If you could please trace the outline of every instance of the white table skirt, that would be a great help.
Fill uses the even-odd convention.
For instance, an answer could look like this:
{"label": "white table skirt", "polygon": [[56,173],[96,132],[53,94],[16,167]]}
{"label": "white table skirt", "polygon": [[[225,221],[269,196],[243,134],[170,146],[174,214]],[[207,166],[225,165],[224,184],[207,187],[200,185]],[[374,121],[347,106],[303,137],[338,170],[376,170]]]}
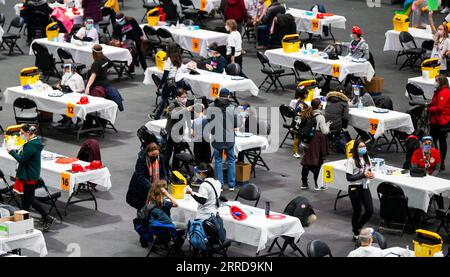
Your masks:
{"label": "white table skirt", "polygon": [[[55,163],[56,159],[49,160],[42,158],[41,163],[41,175],[47,186],[62,190],[61,189],[61,174],[64,172],[69,174],[69,188],[68,190],[69,196],[73,193],[76,188],[76,184],[91,182],[97,184],[97,188],[101,190],[109,190],[111,187],[111,176],[107,167],[100,169],[85,172],[75,173],[66,172],[72,168],[72,164],[61,164]],[[0,147],[0,168],[6,175],[15,177],[18,164],[16,160],[4,149]],[[54,157],[61,157],[61,155],[43,150],[42,154],[48,153],[53,154]],[[90,164],[82,161],[78,161],[76,162],[84,167]]]}
{"label": "white table skirt", "polygon": [[[253,135],[249,137],[235,137],[235,153],[237,154],[242,151],[248,150],[249,149],[261,147],[262,150],[269,148],[269,141],[267,137],[258,135]],[[153,132],[155,134],[159,136],[161,129],[165,128],[168,119],[160,119],[147,122],[145,125],[149,131]],[[186,133],[184,140],[187,141],[191,141]]]}
{"label": "white table skirt", "polygon": [[[230,76],[208,71],[204,70],[196,70],[201,74],[197,75],[193,75],[186,73],[181,75],[183,79],[191,86],[194,93],[198,96],[205,96],[211,99],[215,99],[211,95],[212,85],[217,83],[219,92],[221,88],[226,88],[233,92],[250,92],[254,96],[258,96],[259,90],[255,83],[250,79],[233,80],[233,76]],[[156,67],[150,67],[146,69],[143,83],[147,85],[154,85],[151,75],[156,74],[160,77],[162,77],[162,72]]]}
{"label": "white table skirt", "polygon": [[[168,30],[172,35],[176,43],[180,45],[182,49],[198,54],[203,57],[207,57],[207,46],[215,42],[220,46],[225,45],[228,37],[228,34],[212,31],[202,29],[198,30],[189,30],[185,27],[180,27],[178,28],[174,26],[154,26],[155,29],[164,28]],[[195,41],[200,44],[196,48],[192,47]],[[140,25],[143,30],[144,24]]]}
{"label": "white table skirt", "polygon": [[[418,76],[420,77],[408,78],[408,83],[412,83],[417,85],[421,88],[423,89],[425,97],[429,100],[431,101],[432,98],[434,94],[435,86],[434,88],[435,79],[433,78],[426,80],[424,80],[422,76]],[[407,91],[405,89],[405,96],[409,98]],[[420,97],[416,99],[422,99],[424,98]],[[450,82],[450,78],[446,78],[449,80]],[[414,100],[414,95],[413,98]]]}
{"label": "white table skirt", "polygon": [[[286,219],[277,220],[273,220],[265,218],[265,213],[263,209],[248,206],[241,204],[237,204],[249,216],[243,221],[236,221],[230,214],[229,207],[226,206],[219,208],[219,212],[224,222],[224,227],[227,233],[227,239],[256,247],[257,252],[265,249],[267,242],[272,239],[282,236],[286,236],[293,237],[297,241],[304,232],[304,230],[299,219],[295,217],[286,216]],[[171,216],[173,221],[182,222],[187,222],[196,218],[197,212],[197,203],[189,196],[189,200],[178,200],[179,208],[171,208]]]}
{"label": "white table skirt", "polygon": [[315,34],[323,34],[323,26],[332,26],[330,27],[335,28],[346,29],[346,19],[344,16],[336,15],[325,17],[322,19],[318,19],[319,25],[317,30],[312,30],[312,17],[305,14],[307,12],[304,10],[292,8],[288,8],[286,12],[287,14],[291,14],[295,19],[297,27],[297,31],[301,32],[305,32]]}
{"label": "white table skirt", "polygon": [[[388,30],[385,34],[386,39],[385,40],[384,51],[402,51],[403,49],[400,43],[399,37],[400,31]],[[421,47],[421,45],[424,41],[429,40],[434,40],[433,35],[432,33],[424,29],[410,28],[409,29],[409,33],[413,36],[416,43],[417,47]]]}
{"label": "white table skirt", "polygon": [[411,118],[409,114],[399,112],[390,110],[388,113],[374,113],[373,110],[376,107],[366,107],[361,110],[357,108],[350,108],[349,114],[350,116],[349,121],[349,125],[360,129],[364,131],[369,132],[371,126],[369,121],[372,119],[376,119],[380,121],[379,122],[374,135],[376,139],[389,130],[396,130],[404,132],[411,134],[414,130],[414,126]]}
{"label": "white table skirt", "polygon": [[[376,199],[378,198],[376,189],[381,182],[391,182],[401,187],[408,198],[408,206],[412,208],[416,208],[427,212],[430,200],[433,195],[442,193],[447,196],[450,191],[450,180],[445,179],[432,176],[428,176],[421,178],[410,177],[409,174],[397,176],[393,175],[388,175],[378,172],[374,172],[375,176],[374,180],[370,180],[369,189],[370,189],[372,198]],[[341,160],[337,161],[325,163],[322,167],[319,174],[318,180],[319,186],[326,185],[329,187],[348,192],[348,187],[349,183],[346,178],[346,166],[347,160]],[[325,183],[323,174],[324,166],[333,166],[333,181],[330,183]]]}
{"label": "white table skirt", "polygon": [[99,117],[109,121],[114,124],[118,108],[117,104],[110,100],[100,97],[88,96],[89,104],[82,105],[76,104],[84,94],[74,93],[70,93],[60,97],[50,97],[47,92],[40,92],[35,89],[29,90],[23,90],[23,88],[19,86],[20,87],[13,87],[7,88],[4,94],[6,103],[11,104],[18,98],[23,97],[34,100],[39,110],[65,115],[67,111],[67,104],[69,103],[74,104],[74,116],[79,118],[85,120],[88,113],[99,112]]}
{"label": "white table skirt", "polygon": [[[41,38],[33,41],[32,43],[38,43],[47,47],[49,51],[53,55],[55,59],[59,60],[57,53],[57,48],[63,48],[72,54],[74,61],[78,63],[85,64],[89,68],[93,62],[92,53],[92,48],[94,44],[89,42],[84,42],[83,45],[78,45],[67,42],[60,42],[50,41],[46,38]],[[113,61],[127,61],[129,66],[132,62],[132,57],[130,52],[128,49],[101,44],[103,50],[103,54],[109,59]],[[31,45],[30,48],[29,55],[34,55]]]}
{"label": "white table skirt", "polygon": [[43,235],[41,231],[35,229],[33,233],[8,237],[0,236],[0,251],[7,252],[17,249],[26,249],[38,253],[41,257],[45,257],[48,253],[45,240]]}
{"label": "white table skirt", "polygon": [[333,65],[339,65],[340,67],[339,81],[343,81],[348,74],[354,74],[355,76],[364,77],[369,81],[371,80],[375,73],[375,72],[372,66],[368,61],[363,63],[358,63],[346,60],[344,57],[339,57],[339,60],[329,60],[318,57],[308,55],[304,55],[300,52],[290,53],[285,53],[282,48],[265,51],[265,55],[269,58],[271,64],[278,65],[289,68],[294,68],[294,61],[300,60],[310,65],[311,68],[314,73],[332,76],[332,71]]}

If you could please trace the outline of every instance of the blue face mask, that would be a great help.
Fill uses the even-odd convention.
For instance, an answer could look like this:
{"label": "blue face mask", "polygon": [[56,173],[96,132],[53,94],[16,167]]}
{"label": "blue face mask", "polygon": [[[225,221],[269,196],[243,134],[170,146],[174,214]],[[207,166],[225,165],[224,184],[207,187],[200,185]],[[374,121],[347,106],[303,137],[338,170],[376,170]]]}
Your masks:
{"label": "blue face mask", "polygon": [[27,137],[23,134],[22,133],[21,137],[26,143],[27,141]]}
{"label": "blue face mask", "polygon": [[360,148],[358,150],[358,154],[362,156],[363,155],[367,154],[367,148],[365,147]]}
{"label": "blue face mask", "polygon": [[430,145],[424,145],[423,147],[423,151],[427,152],[431,151],[432,146]]}
{"label": "blue face mask", "polygon": [[86,27],[87,30],[91,30],[93,28],[93,24],[87,24]]}

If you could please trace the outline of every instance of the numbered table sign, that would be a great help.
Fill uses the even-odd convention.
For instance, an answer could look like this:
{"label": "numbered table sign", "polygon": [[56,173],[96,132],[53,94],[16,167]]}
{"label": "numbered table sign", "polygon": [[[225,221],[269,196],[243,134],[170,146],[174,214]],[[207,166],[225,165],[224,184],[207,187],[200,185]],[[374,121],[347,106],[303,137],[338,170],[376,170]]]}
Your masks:
{"label": "numbered table sign", "polygon": [[312,19],[311,24],[311,31],[315,32],[319,31],[319,20],[317,18],[313,18],[315,19]]}
{"label": "numbered table sign", "polygon": [[334,169],[332,165],[324,165],[323,168],[323,179],[324,183],[333,183],[334,181]]}
{"label": "numbered table sign", "polygon": [[377,129],[379,124],[379,120],[377,119],[369,119],[369,132],[371,135],[375,135]]}
{"label": "numbered table sign", "polygon": [[200,9],[201,11],[205,11],[207,3],[207,0],[201,0],[200,3]]}
{"label": "numbered table sign", "polygon": [[70,179],[71,175],[70,174],[66,172],[62,172],[60,176],[60,188],[62,191],[66,191],[69,192],[70,186]]}
{"label": "numbered table sign", "polygon": [[332,67],[332,77],[339,78],[340,76],[341,71],[340,64],[333,64]]}
{"label": "numbered table sign", "polygon": [[197,53],[200,52],[200,39],[198,38],[192,38],[192,51]]}
{"label": "numbered table sign", "polygon": [[217,98],[219,96],[220,84],[214,83],[212,83],[211,86],[211,97],[213,98]]}
{"label": "numbered table sign", "polygon": [[66,114],[67,117],[72,118],[74,117],[74,111],[75,107],[74,104],[70,103],[67,103],[67,107]]}

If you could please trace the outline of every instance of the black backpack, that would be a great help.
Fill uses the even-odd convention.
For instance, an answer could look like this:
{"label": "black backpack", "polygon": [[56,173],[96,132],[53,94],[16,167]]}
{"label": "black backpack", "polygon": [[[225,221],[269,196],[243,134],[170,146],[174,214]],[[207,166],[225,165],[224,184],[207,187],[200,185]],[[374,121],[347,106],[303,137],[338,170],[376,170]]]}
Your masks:
{"label": "black backpack", "polygon": [[292,216],[299,218],[301,222],[303,227],[308,227],[309,223],[308,220],[311,215],[315,214],[314,210],[309,201],[307,198],[300,196],[298,197],[297,197],[291,201],[289,203],[286,207],[283,213]]}
{"label": "black backpack", "polygon": [[304,121],[300,124],[300,128],[298,134],[300,138],[303,143],[309,143],[313,138],[315,134],[316,130],[317,123],[316,116],[318,115],[314,115],[313,117]]}

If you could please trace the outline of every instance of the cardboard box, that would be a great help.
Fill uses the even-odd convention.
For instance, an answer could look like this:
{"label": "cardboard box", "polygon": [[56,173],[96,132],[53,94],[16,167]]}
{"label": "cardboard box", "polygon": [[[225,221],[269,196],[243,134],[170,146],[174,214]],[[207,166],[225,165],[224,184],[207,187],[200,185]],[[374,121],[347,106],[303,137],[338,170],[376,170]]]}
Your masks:
{"label": "cardboard box", "polygon": [[381,93],[383,89],[384,82],[384,78],[382,77],[373,77],[369,83],[368,81],[365,85],[365,88],[367,92],[372,93]]}
{"label": "cardboard box", "polygon": [[240,162],[236,163],[236,181],[239,182],[247,182],[250,180],[251,170],[251,164],[249,163],[238,163]]}
{"label": "cardboard box", "polygon": [[34,232],[34,222],[32,218],[31,219],[27,211],[20,210],[22,211],[16,211],[13,216],[0,218],[0,236],[10,236],[21,235]]}

